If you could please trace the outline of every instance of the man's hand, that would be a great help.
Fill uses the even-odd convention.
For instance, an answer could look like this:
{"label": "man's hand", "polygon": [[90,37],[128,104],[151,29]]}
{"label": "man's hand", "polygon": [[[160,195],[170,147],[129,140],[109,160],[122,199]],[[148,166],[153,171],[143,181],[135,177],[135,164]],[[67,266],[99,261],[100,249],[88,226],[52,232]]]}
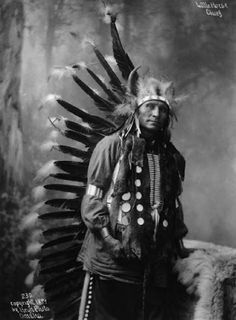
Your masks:
{"label": "man's hand", "polygon": [[124,253],[123,248],[119,240],[118,240],[114,238],[110,235],[108,235],[103,239],[104,241],[105,247],[108,252],[115,258],[124,258]]}
{"label": "man's hand", "polygon": [[179,241],[177,245],[177,252],[179,257],[183,259],[189,257],[189,255],[195,251],[194,249],[186,248],[184,245],[182,240],[179,240]]}
{"label": "man's hand", "polygon": [[104,242],[105,248],[114,258],[123,258],[124,256],[124,251],[122,245],[119,240],[116,239],[111,236],[107,227],[105,227],[101,229],[100,234]]}
{"label": "man's hand", "polygon": [[183,247],[185,248],[180,248],[182,249],[178,251],[178,254],[181,259],[188,258],[190,254],[194,252],[196,250],[187,248]]}

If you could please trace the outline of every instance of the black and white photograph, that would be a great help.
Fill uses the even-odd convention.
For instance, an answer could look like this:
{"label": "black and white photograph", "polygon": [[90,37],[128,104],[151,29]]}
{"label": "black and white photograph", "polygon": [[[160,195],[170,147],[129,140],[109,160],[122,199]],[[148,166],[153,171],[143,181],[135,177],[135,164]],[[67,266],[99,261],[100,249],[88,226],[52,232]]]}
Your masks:
{"label": "black and white photograph", "polygon": [[0,320],[36,319],[49,320],[236,320],[236,53],[236,0],[0,0]]}

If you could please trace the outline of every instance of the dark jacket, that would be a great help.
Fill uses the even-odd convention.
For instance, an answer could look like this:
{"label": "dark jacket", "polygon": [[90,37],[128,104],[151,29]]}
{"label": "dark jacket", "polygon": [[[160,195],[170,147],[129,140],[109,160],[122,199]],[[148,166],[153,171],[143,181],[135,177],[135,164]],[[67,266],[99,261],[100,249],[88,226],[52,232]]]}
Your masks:
{"label": "dark jacket", "polygon": [[[183,217],[180,203],[178,199],[182,189],[181,182],[184,175],[184,159],[171,143],[162,146],[158,145],[158,151],[160,155],[161,185],[163,200],[163,208],[161,213],[155,242],[152,237],[154,225],[151,216],[150,195],[150,180],[146,152],[157,152],[157,146],[152,146],[152,150],[147,150],[148,146],[144,143],[143,152],[140,146],[141,139],[137,141],[138,148],[130,146],[127,139],[124,143],[117,133],[101,140],[96,147],[91,158],[88,171],[88,183],[102,189],[105,196],[101,197],[85,195],[82,202],[82,216],[88,229],[79,257],[83,261],[85,269],[106,277],[123,281],[136,282],[142,281],[143,271],[148,260],[165,261],[169,261],[175,253],[175,243],[186,234],[187,230],[183,222]],[[138,258],[129,260],[116,260],[105,249],[103,240],[99,236],[99,230],[105,226],[109,228],[113,237],[118,239],[136,253]],[[136,190],[135,183],[137,176],[134,169],[137,164],[141,166],[143,170],[139,177],[142,182],[141,190],[142,196],[141,204],[143,205],[145,222],[141,227],[136,223],[137,219],[135,210],[137,202],[135,195]],[[132,208],[127,215],[129,222],[128,226],[121,226],[116,223],[123,202],[121,195],[127,191],[131,193],[131,198],[129,202]],[[108,209],[106,195],[110,187],[114,170],[122,154],[123,158],[120,163],[120,170],[113,191],[110,209]],[[162,225],[164,220],[168,220],[168,227]]]}

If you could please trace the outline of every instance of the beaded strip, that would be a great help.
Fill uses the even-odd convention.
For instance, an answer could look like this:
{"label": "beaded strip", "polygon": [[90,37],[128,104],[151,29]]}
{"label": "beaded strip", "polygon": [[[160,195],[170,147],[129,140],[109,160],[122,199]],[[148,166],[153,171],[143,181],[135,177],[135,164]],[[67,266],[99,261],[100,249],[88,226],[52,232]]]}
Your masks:
{"label": "beaded strip", "polygon": [[84,315],[83,320],[88,320],[89,318],[90,311],[92,303],[93,287],[93,274],[90,274],[90,277],[88,287],[87,299],[85,307]]}
{"label": "beaded strip", "polygon": [[159,155],[154,154],[150,153],[147,153],[148,162],[150,175],[150,202],[151,206],[159,205],[161,201],[160,182],[161,184],[160,177],[160,166]]}

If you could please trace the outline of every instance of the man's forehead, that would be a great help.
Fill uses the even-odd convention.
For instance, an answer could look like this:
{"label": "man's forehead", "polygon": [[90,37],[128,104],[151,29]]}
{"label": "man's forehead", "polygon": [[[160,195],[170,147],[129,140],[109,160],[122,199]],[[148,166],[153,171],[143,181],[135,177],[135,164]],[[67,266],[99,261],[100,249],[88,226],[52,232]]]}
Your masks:
{"label": "man's forehead", "polygon": [[145,102],[144,101],[143,106],[158,106],[158,107],[162,106],[168,109],[169,109],[168,105],[163,101],[159,100],[150,100]]}

